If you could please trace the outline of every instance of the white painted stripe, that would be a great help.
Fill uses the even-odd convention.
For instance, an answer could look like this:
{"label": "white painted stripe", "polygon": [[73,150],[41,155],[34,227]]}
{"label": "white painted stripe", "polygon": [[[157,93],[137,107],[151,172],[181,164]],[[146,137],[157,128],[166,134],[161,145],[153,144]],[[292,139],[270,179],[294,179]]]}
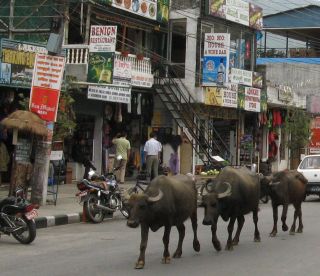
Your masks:
{"label": "white painted stripe", "polygon": [[47,223],[47,227],[55,226],[55,217],[53,216],[46,216]]}
{"label": "white painted stripe", "polygon": [[80,222],[80,218],[79,213],[74,213],[70,214],[67,214],[68,218],[68,223],[76,223]]}

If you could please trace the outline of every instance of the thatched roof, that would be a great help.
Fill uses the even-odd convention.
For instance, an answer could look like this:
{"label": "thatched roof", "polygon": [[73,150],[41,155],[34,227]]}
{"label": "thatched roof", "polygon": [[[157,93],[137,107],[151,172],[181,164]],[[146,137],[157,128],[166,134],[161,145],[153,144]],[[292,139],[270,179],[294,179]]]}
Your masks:
{"label": "thatched roof", "polygon": [[9,129],[18,129],[19,131],[28,132],[38,135],[42,136],[46,136],[48,134],[48,130],[44,121],[36,114],[29,111],[17,110],[1,121],[0,124]]}

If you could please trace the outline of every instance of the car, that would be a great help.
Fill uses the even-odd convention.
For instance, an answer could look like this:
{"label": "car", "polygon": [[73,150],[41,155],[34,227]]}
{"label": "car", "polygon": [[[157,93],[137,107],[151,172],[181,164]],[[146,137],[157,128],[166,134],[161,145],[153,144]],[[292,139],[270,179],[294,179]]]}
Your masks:
{"label": "car", "polygon": [[320,196],[320,154],[316,154],[314,155],[306,155],[302,160],[299,165],[297,169],[297,171],[303,174],[304,176],[308,181],[306,188],[306,196],[309,195],[316,195]]}

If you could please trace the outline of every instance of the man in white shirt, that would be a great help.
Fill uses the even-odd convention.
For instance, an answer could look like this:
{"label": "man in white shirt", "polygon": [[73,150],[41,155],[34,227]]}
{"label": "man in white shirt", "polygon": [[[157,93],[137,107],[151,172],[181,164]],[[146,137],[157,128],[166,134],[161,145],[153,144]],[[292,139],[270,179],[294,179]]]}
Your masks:
{"label": "man in white shirt", "polygon": [[150,138],[145,144],[144,149],[147,173],[151,180],[155,177],[158,176],[158,169],[160,157],[161,149],[162,151],[162,146],[160,142],[156,140],[157,138],[156,133],[152,132],[150,134]]}

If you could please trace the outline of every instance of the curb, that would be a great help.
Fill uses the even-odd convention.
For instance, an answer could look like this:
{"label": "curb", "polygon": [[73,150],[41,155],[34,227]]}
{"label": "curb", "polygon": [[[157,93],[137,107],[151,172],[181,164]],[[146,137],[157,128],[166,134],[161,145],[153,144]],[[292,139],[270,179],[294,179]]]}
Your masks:
{"label": "curb", "polygon": [[[74,223],[86,222],[85,218],[83,217],[83,213],[70,213],[72,214],[67,214],[51,216],[39,217],[35,219],[36,227],[38,229],[50,227],[57,226]],[[113,214],[106,214],[105,219],[108,219],[113,218]]]}

